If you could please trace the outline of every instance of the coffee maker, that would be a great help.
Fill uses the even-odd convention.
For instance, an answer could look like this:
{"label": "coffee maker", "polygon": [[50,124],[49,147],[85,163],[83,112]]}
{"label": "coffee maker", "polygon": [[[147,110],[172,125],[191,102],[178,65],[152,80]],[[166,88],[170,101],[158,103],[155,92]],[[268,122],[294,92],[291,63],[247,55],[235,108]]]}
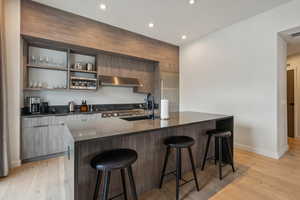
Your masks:
{"label": "coffee maker", "polygon": [[36,96],[28,96],[27,98],[26,96],[25,102],[25,106],[28,113],[32,114],[36,114],[40,113],[41,102],[41,98]]}

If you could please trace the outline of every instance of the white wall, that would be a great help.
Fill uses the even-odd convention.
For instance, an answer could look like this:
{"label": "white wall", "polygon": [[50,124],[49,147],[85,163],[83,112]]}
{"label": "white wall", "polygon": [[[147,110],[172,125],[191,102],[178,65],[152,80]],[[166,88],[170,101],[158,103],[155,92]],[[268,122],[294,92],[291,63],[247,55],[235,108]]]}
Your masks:
{"label": "white wall", "polygon": [[300,53],[296,53],[298,54],[295,54],[288,56],[287,61],[288,65],[289,64],[291,65],[287,68],[290,69],[294,69],[295,77],[295,116],[295,137],[300,138],[300,125],[299,121],[300,117],[300,91],[299,93],[300,85]]}
{"label": "white wall", "polygon": [[287,73],[286,69],[287,59],[287,44],[278,34],[277,41],[277,94],[277,146],[277,154],[278,156],[282,156],[288,149],[287,138],[288,140],[287,131]]}
{"label": "white wall", "polygon": [[14,167],[20,165],[20,62],[21,58],[20,39],[20,0],[6,0],[5,15],[5,32],[6,42],[7,64],[8,68],[7,72],[8,88],[8,105],[9,114],[8,118],[9,122],[9,132],[10,148],[10,152],[11,166]]}
{"label": "white wall", "polygon": [[283,89],[278,84],[283,82],[286,74],[283,71],[283,66],[284,55],[281,51],[285,50],[284,44],[285,42],[278,38],[277,33],[300,25],[300,14],[299,10],[300,6],[300,1],[296,0],[271,10],[218,31],[198,40],[180,47],[180,110],[194,110],[206,112],[230,114],[234,115],[235,119],[235,142],[236,146],[268,156],[278,158],[287,148],[287,142],[284,138],[286,135],[286,121],[281,117],[285,115],[286,99]]}

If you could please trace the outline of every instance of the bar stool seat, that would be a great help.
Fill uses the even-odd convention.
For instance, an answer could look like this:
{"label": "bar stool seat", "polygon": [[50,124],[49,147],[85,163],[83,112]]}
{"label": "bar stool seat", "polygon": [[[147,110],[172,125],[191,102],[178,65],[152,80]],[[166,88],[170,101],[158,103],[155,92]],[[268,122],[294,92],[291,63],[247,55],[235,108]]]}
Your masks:
{"label": "bar stool seat", "polygon": [[92,167],[98,170],[107,170],[105,169],[114,170],[124,168],[125,168],[132,164],[136,161],[138,156],[136,152],[136,151],[129,149],[115,149],[110,151],[104,152],[98,155],[92,159],[91,164]]}
{"label": "bar stool seat", "polygon": [[207,130],[207,135],[212,135],[216,137],[229,137],[233,134],[229,131],[225,131],[215,130],[209,130],[208,132]]}
{"label": "bar stool seat", "polygon": [[164,144],[173,148],[186,148],[191,146],[194,145],[195,142],[193,138],[185,136],[174,136],[167,138],[164,142]]}
{"label": "bar stool seat", "polygon": [[92,159],[90,163],[92,168],[96,169],[97,173],[95,189],[93,200],[98,200],[98,196],[103,172],[104,176],[104,182],[101,200],[108,200],[109,187],[110,183],[111,172],[114,170],[120,170],[123,189],[123,193],[116,195],[109,199],[114,199],[123,195],[125,200],[128,200],[127,193],[125,175],[125,169],[127,169],[131,191],[132,193],[132,199],[137,200],[136,188],[133,176],[132,167],[131,165],[136,161],[138,156],[136,151],[129,149],[113,149],[115,150],[106,151],[101,153],[97,155]]}

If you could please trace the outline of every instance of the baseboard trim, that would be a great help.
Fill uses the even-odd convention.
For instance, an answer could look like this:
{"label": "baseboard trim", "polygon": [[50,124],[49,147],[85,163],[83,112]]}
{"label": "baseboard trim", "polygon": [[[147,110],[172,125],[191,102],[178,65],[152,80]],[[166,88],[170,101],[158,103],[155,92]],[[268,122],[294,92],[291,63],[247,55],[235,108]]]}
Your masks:
{"label": "baseboard trim", "polygon": [[284,144],[286,145],[282,145],[280,148],[278,154],[277,152],[278,159],[282,157],[289,149],[289,148],[288,144]]}
{"label": "baseboard trim", "polygon": [[10,167],[13,168],[21,166],[21,160],[14,160],[16,161],[11,161]]}
{"label": "baseboard trim", "polygon": [[41,156],[28,159],[24,159],[20,162],[23,164],[31,162],[39,161],[43,160],[47,160],[47,159],[59,157],[65,155],[65,152],[59,152],[61,153],[50,154],[45,156]]}
{"label": "baseboard trim", "polygon": [[279,159],[280,157],[278,153],[276,152],[271,152],[267,150],[263,149],[254,148],[247,145],[239,144],[234,144],[234,147],[239,149],[251,152],[262,155],[268,157],[275,159]]}

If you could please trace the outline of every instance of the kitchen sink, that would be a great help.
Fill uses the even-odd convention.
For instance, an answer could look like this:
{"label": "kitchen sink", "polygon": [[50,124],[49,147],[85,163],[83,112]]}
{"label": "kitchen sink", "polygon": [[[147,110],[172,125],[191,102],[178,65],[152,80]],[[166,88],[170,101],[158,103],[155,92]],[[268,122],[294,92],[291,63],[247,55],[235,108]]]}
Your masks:
{"label": "kitchen sink", "polygon": [[141,120],[152,119],[151,116],[152,115],[146,115],[144,116],[138,116],[130,117],[120,118],[127,121],[136,121]]}

